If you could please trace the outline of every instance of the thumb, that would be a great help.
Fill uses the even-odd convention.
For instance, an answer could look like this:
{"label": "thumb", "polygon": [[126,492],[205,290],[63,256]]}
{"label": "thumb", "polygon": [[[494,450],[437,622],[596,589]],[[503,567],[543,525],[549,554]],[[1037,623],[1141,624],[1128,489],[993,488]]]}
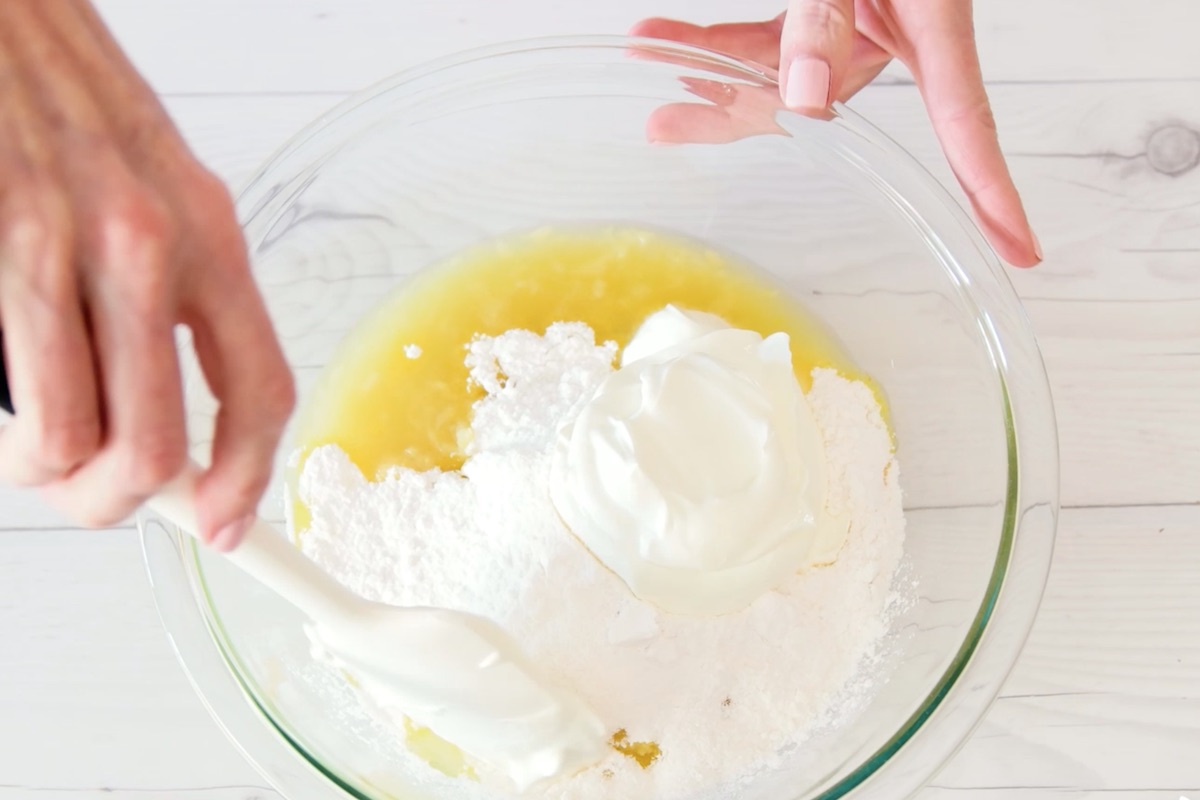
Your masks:
{"label": "thumb", "polygon": [[794,110],[825,110],[836,96],[848,70],[852,54],[855,30],[854,17],[854,0],[791,0],[782,28],[780,65],[781,89],[785,104]]}

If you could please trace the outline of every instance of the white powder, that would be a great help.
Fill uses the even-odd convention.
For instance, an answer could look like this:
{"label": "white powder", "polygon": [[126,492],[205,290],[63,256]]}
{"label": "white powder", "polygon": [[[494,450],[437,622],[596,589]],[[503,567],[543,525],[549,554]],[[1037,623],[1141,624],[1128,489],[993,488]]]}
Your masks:
{"label": "white powder", "polygon": [[[592,330],[579,322],[552,325],[543,336],[520,330],[473,342],[467,360],[472,379],[488,393],[475,407],[469,457],[460,474],[393,469],[379,482],[368,482],[337,447],[319,448],[306,460],[298,489],[312,513],[311,527],[302,538],[304,551],[348,587],[368,598],[400,605],[438,605],[486,615],[503,625],[550,674],[581,692],[612,731],[624,728],[630,740],[658,742],[662,756],[647,769],[615,751],[605,762],[547,790],[546,797],[582,800],[604,797],[673,799],[698,793],[722,796],[722,789],[778,762],[780,748],[799,744],[854,694],[868,691],[870,679],[862,668],[886,629],[889,594],[901,556],[904,527],[898,469],[878,404],[868,388],[825,369],[815,370],[808,397],[825,441],[830,477],[829,510],[851,518],[848,540],[835,564],[798,575],[739,613],[713,619],[672,616],[638,600],[573,537],[558,518],[546,491],[553,437],[560,422],[575,414],[613,368],[614,344],[595,345]],[[413,757],[414,778],[455,798],[501,797],[496,788],[441,776]]]}
{"label": "white powder", "polygon": [[411,360],[419,358],[422,354],[422,348],[415,344],[408,344],[403,347],[403,351],[406,357]]}

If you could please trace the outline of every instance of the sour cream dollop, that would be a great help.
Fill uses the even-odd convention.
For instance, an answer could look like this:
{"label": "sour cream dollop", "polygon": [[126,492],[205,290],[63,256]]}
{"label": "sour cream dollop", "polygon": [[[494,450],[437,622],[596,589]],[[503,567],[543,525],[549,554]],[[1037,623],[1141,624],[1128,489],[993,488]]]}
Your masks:
{"label": "sour cream dollop", "polygon": [[578,416],[559,429],[551,472],[550,495],[562,519],[575,535],[640,598],[672,613],[713,616],[739,611],[801,569],[834,560],[848,533],[846,523],[825,511],[826,472],[823,440],[793,369],[788,335],[779,332],[763,338],[756,332],[734,328],[717,316],[668,307],[648,317],[624,350],[620,368],[607,378]]}

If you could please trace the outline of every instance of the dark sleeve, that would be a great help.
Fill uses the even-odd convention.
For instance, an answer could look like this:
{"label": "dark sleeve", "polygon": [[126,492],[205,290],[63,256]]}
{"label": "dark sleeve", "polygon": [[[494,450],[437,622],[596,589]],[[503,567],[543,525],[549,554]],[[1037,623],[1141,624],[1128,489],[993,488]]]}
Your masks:
{"label": "dark sleeve", "polygon": [[4,356],[4,346],[3,331],[0,329],[0,408],[12,413],[13,409],[10,392],[7,379]]}

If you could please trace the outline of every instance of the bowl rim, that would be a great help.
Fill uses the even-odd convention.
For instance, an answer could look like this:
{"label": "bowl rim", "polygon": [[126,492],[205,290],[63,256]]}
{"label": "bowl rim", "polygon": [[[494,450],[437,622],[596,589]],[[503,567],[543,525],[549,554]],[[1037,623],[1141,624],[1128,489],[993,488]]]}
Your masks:
{"label": "bowl rim", "polygon": [[[1057,434],[1046,372],[1032,330],[1003,267],[965,211],[914,157],[865,119],[838,102],[832,115],[890,156],[896,167],[909,173],[923,198],[894,195],[911,212],[913,223],[925,224],[922,209],[933,208],[962,227],[987,269],[968,273],[927,225],[926,241],[943,249],[938,255],[962,294],[985,323],[979,327],[999,378],[1008,463],[1002,530],[987,589],[966,636],[949,665],[915,711],[883,745],[850,772],[815,795],[812,800],[834,800],[859,789],[889,800],[918,790],[963,745],[1001,689],[1028,636],[1043,595],[1052,555],[1058,504]],[[685,60],[689,67],[704,68],[777,86],[777,71],[735,57],[690,45],[640,37],[610,35],[541,37],[489,45],[435,59],[396,73],[346,98],[310,122],[274,151],[237,193],[237,208],[247,228],[274,195],[269,176],[306,151],[313,137],[351,125],[353,112],[380,96],[418,80],[477,62],[547,50],[603,50],[645,48]],[[352,797],[375,800],[312,754],[271,714],[268,702],[257,693],[228,638],[209,596],[196,542],[176,530],[176,546],[189,578],[189,588],[211,641],[249,703],[302,760]],[[1037,503],[1047,519],[1033,517],[1021,506],[1022,490],[1033,478],[1048,495]],[[923,731],[922,766],[891,771],[896,755],[912,749]],[[959,691],[968,676],[971,687],[963,706],[937,720],[947,698]],[[1034,401],[1016,408],[1010,386],[1017,380]],[[164,581],[156,581],[148,554],[146,561],[162,616],[161,591],[174,591]],[[203,699],[206,691],[177,647],[180,662]],[[988,305],[999,304],[1004,314],[990,314],[978,304],[980,294],[990,294]],[[137,522],[146,551],[150,534],[141,514]],[[245,756],[275,783],[278,779],[241,748]],[[1031,453],[1041,468],[1028,475]],[[1005,628],[1001,635],[991,635],[1002,620]],[[1023,570],[1014,574],[1010,565],[1020,562]],[[208,709],[220,721],[216,708]]]}

